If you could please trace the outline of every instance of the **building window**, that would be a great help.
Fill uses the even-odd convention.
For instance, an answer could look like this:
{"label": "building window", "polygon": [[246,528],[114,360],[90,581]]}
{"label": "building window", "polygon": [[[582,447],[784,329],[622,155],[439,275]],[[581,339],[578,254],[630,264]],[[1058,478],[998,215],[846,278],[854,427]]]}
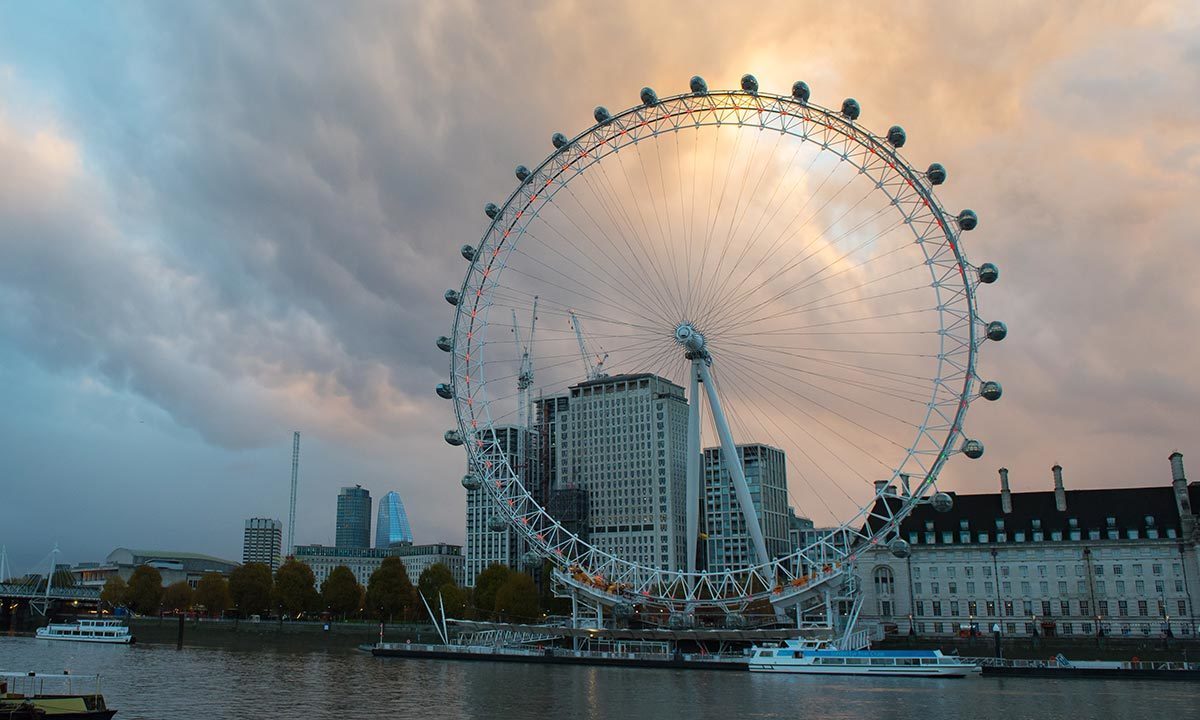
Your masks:
{"label": "building window", "polygon": [[1125,600],[1118,600],[1118,612],[1121,617],[1128,617],[1128,602]]}
{"label": "building window", "polygon": [[885,566],[875,568],[874,575],[875,592],[880,595],[890,595],[894,593],[894,577],[891,569]]}
{"label": "building window", "polygon": [[986,611],[989,616],[995,616],[995,601],[989,600],[986,603]]}
{"label": "building window", "polygon": [[1085,600],[1080,600],[1079,603],[1080,615],[1085,616],[1089,615],[1089,601]]}
{"label": "building window", "polygon": [[935,616],[941,616],[941,602],[936,600],[932,602],[932,614]]}

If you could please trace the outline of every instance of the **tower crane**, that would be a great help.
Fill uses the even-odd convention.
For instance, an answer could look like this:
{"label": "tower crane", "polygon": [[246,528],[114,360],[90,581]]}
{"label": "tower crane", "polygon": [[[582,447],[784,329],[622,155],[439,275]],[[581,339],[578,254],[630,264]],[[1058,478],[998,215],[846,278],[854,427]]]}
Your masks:
{"label": "tower crane", "polygon": [[600,353],[593,353],[589,351],[582,329],[580,321],[573,310],[568,310],[570,321],[575,332],[581,354],[585,367],[586,377],[588,381],[598,380],[609,376],[602,369],[608,357],[608,353],[603,352],[602,347]]}
{"label": "tower crane", "polygon": [[517,381],[518,393],[518,420],[520,427],[527,429],[530,427],[530,389],[533,383],[534,374],[533,361],[533,353],[534,335],[536,327],[538,297],[534,296],[527,346],[522,344],[518,322],[515,310],[512,311],[513,332],[518,352],[521,356]]}

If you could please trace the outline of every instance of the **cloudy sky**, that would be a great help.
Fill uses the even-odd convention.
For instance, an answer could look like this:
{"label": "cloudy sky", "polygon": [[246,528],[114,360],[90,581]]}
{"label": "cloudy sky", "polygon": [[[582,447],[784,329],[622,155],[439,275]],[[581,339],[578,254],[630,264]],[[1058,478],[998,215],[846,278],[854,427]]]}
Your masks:
{"label": "cloudy sky", "polygon": [[988,445],[983,461],[955,461],[945,483],[958,491],[992,490],[998,465],[1010,467],[1015,489],[1045,488],[1052,463],[1063,463],[1069,487],[1168,483],[1167,454],[1176,449],[1200,464],[1200,282],[1200,92],[1200,13],[1192,3],[756,3],[752,12],[736,4],[596,3],[128,3],[105,7],[74,3],[0,3],[0,540],[19,570],[39,562],[57,542],[69,561],[101,559],[115,546],[185,549],[239,558],[242,519],[255,514],[286,518],[292,430],[304,434],[296,542],[332,542],[336,488],[352,483],[403,494],[418,541],[463,539],[462,454],[439,440],[452,415],[430,389],[447,371],[432,341],[452,320],[440,292],[462,279],[457,247],[484,231],[482,205],[511,191],[513,166],[540,162],[556,129],[573,134],[590,123],[594,105],[632,106],[643,84],[670,95],[699,73],[715,88],[734,86],[745,71],[779,92],[804,78],[824,105],[853,94],[869,128],[905,125],[914,163],[943,162],[952,178],[938,193],[949,208],[973,207],[982,219],[971,239],[972,260],[997,262],[1003,275],[982,300],[984,314],[1008,322],[1009,340],[989,348],[981,370],[1005,383],[1005,398],[972,411],[970,429]]}

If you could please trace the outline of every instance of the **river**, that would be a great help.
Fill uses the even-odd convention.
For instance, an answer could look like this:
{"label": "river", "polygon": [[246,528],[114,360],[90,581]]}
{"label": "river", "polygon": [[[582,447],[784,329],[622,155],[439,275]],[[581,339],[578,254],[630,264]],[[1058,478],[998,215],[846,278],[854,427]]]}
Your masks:
{"label": "river", "polygon": [[354,650],[317,650],[189,648],[179,651],[170,646],[104,646],[0,636],[0,670],[101,674],[105,697],[121,719],[268,718],[318,720],[350,718],[428,719],[585,718],[589,720],[796,718],[928,720],[975,718],[1058,720],[1093,718],[1164,718],[1172,720],[1194,717],[1200,704],[1200,687],[1190,682],[1012,679],[979,678],[960,680],[822,678],[729,672],[604,668],[376,658]]}

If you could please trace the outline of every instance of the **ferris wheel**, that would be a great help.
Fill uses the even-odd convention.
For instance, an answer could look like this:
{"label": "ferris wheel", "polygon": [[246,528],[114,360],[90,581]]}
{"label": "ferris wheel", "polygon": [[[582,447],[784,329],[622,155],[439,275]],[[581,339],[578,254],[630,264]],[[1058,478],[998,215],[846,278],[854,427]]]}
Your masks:
{"label": "ferris wheel", "polygon": [[[532,561],[550,558],[562,583],[601,602],[684,608],[712,606],[734,611],[758,599],[784,605],[841,577],[865,548],[885,544],[899,557],[909,552],[898,525],[920,502],[949,510],[951,496],[937,491],[938,475],[951,456],[981,457],[984,445],[965,434],[964,421],[972,400],[1000,398],[1001,385],[976,376],[976,354],[983,343],[1005,338],[1006,326],[978,316],[975,291],[999,278],[995,264],[970,264],[960,241],[979,222],[974,211],[946,212],[933,193],[949,176],[938,162],[918,171],[900,153],[907,136],[899,125],[879,137],[859,124],[860,104],[849,98],[834,110],[811,102],[809,85],[796,81],[789,96],[762,92],[753,76],[745,75],[740,90],[715,91],[693,76],[689,92],[664,98],[643,87],[639,104],[616,114],[597,106],[594,125],[572,138],[555,132],[550,155],[534,168],[516,167],[517,185],[504,203],[486,205],[488,225],[480,241],[460,249],[469,266],[460,287],[445,294],[455,311],[453,332],[436,343],[450,355],[450,378],[436,392],[453,402],[458,425],[444,439],[466,449],[469,468],[462,485],[493,497],[498,517],[520,535]],[[600,532],[588,533],[551,511],[553,492],[579,486],[588,489],[593,524],[647,531],[641,544],[622,552]],[[770,475],[786,474],[787,501],[830,527],[799,546],[781,544],[777,502],[768,503]],[[782,468],[739,460],[749,445],[766,449]],[[656,382],[651,401],[621,394],[649,377]],[[741,545],[720,545],[722,532],[741,535]],[[580,396],[608,392],[584,411]],[[620,412],[634,424],[626,429],[612,427]],[[560,397],[563,409],[552,423],[548,409]]]}

